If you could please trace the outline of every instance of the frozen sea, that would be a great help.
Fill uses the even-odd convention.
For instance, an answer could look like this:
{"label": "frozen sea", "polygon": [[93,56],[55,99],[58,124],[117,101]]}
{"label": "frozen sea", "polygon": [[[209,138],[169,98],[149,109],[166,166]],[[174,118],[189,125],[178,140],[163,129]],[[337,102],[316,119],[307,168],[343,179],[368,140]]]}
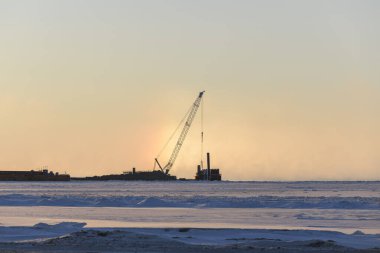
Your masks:
{"label": "frozen sea", "polygon": [[158,228],[174,228],[187,227],[191,228],[258,229],[297,229],[339,231],[345,233],[352,233],[359,230],[367,234],[380,234],[380,182],[202,182],[186,181],[166,182],[118,181],[96,182],[74,181],[70,182],[0,182],[0,226],[30,226],[41,222],[52,224],[63,222],[86,222],[88,227]]}

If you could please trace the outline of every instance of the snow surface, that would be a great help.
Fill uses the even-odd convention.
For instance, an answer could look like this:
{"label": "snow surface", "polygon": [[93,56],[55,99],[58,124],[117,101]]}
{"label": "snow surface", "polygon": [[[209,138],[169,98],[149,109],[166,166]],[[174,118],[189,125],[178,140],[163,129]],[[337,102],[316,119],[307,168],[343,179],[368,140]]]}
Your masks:
{"label": "snow surface", "polygon": [[[107,228],[83,228],[85,223],[73,223],[66,222],[52,225],[40,223],[30,227],[0,227],[0,242],[25,242],[40,239],[38,241],[65,236],[80,231],[101,231],[96,233],[101,236],[105,236],[111,231],[123,231],[132,232],[138,234],[152,235],[167,239],[195,245],[226,245],[246,242],[252,240],[279,240],[288,242],[318,240],[327,241],[333,241],[340,245],[352,248],[363,249],[374,248],[380,246],[380,235],[368,235],[361,232],[357,232],[352,234],[346,234],[337,232],[325,231],[289,230],[253,229],[196,229],[182,228],[178,229],[168,228],[159,228],[155,229],[149,228],[127,228],[123,229]],[[92,241],[96,242],[96,236],[92,235]]]}
{"label": "snow surface", "polygon": [[19,241],[38,239],[54,238],[60,236],[74,232],[75,232],[81,229],[86,225],[85,223],[67,222],[64,222],[52,225],[44,223],[39,223],[32,226],[3,227],[0,227],[0,242]]}
{"label": "snow surface", "polygon": [[380,233],[380,212],[376,210],[319,209],[301,209],[245,208],[145,208],[103,207],[25,207],[17,207],[0,207],[0,223],[4,226],[30,226],[40,222],[51,223],[67,221],[78,222],[86,222],[88,227],[137,227],[150,228],[169,227],[178,228],[184,226],[194,228],[236,228],[255,229],[259,228],[282,229],[299,229],[322,230],[338,231],[351,234],[357,230],[373,234]]}
{"label": "snow surface", "polygon": [[173,238],[176,240],[187,243],[196,244],[218,245],[229,244],[237,242],[243,242],[248,240],[265,238],[274,240],[291,241],[321,240],[326,241],[331,240],[336,242],[340,245],[355,248],[360,248],[362,249],[378,247],[380,246],[380,234],[376,235],[369,235],[359,232],[351,234],[347,234],[331,231],[296,230],[284,230],[262,229],[188,229],[184,228],[178,229],[128,229],[128,231],[139,233],[157,235],[166,238]]}
{"label": "snow surface", "polygon": [[143,182],[113,181],[111,182],[64,182],[22,183],[16,182],[0,183],[0,206],[71,206],[94,207],[176,207],[199,208],[287,208],[292,209],[296,208],[319,209],[365,209],[380,210],[380,182],[222,182],[214,183],[192,182]]}
{"label": "snow surface", "polygon": [[[189,244],[223,244],[231,242],[240,243],[255,239],[294,241],[319,240],[333,240],[342,245],[359,248],[380,247],[379,239],[380,231],[380,182],[144,182],[111,181],[107,182],[0,182],[0,237],[2,241],[40,240],[71,234],[70,240],[76,241],[72,233],[83,229],[112,230],[117,229],[156,236]],[[89,234],[77,234],[90,240]],[[130,234],[121,234],[124,239]]]}

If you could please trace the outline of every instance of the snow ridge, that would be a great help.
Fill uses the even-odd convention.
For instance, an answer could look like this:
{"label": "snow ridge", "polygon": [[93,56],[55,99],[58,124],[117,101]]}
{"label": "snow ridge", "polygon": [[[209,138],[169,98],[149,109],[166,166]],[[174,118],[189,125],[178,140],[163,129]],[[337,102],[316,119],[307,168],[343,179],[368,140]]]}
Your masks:
{"label": "snow ridge", "polygon": [[90,196],[82,195],[39,195],[17,194],[0,195],[0,206],[62,206],[85,207],[175,207],[198,208],[269,208],[326,209],[365,209],[369,210],[380,209],[380,198],[376,197],[320,197],[284,196],[255,196],[251,197],[211,196],[198,195],[194,196],[101,196],[92,195]]}

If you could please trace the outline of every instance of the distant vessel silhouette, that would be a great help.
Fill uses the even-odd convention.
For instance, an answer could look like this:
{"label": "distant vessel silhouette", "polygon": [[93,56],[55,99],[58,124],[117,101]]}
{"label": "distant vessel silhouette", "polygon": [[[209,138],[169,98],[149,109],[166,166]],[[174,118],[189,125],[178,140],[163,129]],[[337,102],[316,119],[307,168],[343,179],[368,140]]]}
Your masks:
{"label": "distant vessel silhouette", "polygon": [[66,174],[62,174],[56,173],[49,171],[45,169],[44,170],[40,170],[36,171],[33,170],[29,171],[0,171],[0,181],[70,181],[70,175]]}
{"label": "distant vessel silhouette", "polygon": [[134,167],[131,172],[125,172],[122,174],[112,174],[108,175],[96,176],[77,178],[71,178],[74,180],[96,180],[100,181],[115,180],[138,180],[153,181],[157,180],[162,181],[176,180],[176,176],[173,176],[165,173],[160,170],[148,171],[141,171],[137,172]]}

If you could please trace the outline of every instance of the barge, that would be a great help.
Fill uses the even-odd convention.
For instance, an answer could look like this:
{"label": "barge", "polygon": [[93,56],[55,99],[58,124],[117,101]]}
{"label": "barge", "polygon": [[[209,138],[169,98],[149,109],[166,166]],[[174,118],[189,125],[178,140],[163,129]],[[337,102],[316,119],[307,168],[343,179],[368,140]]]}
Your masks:
{"label": "barge", "polygon": [[147,171],[139,171],[138,173],[134,167],[133,170],[129,172],[125,172],[121,174],[114,174],[98,176],[87,177],[75,178],[71,178],[74,180],[84,180],[97,181],[118,180],[123,180],[132,181],[136,180],[149,181],[166,181],[177,180],[176,176],[173,176],[169,174],[167,174],[159,170]]}
{"label": "barge", "polygon": [[70,175],[66,174],[61,174],[46,170],[40,170],[36,171],[33,170],[29,171],[0,171],[0,181],[70,181]]}

